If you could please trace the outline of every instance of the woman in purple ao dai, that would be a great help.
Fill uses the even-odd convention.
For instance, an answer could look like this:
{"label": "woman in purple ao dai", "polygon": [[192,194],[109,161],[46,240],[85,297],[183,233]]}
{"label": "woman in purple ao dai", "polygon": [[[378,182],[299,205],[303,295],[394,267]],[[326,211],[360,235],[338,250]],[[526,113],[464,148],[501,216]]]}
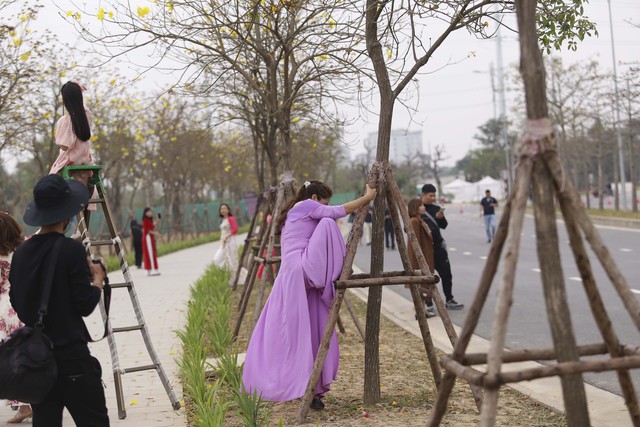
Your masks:
{"label": "woman in purple ao dai", "polygon": [[[345,244],[335,219],[344,217],[375,198],[376,190],[367,187],[364,196],[340,206],[328,206],[333,191],[321,181],[306,181],[282,212],[278,222],[281,226],[281,266],[270,295],[264,307],[249,343],[243,370],[243,383],[246,391],[252,393],[257,392],[263,399],[271,401],[286,401],[300,398],[304,395],[335,293],[333,282],[340,276],[345,252]],[[331,382],[336,379],[339,362],[338,336],[334,332],[312,404],[313,409],[321,409],[325,406],[320,399],[329,389]]]}

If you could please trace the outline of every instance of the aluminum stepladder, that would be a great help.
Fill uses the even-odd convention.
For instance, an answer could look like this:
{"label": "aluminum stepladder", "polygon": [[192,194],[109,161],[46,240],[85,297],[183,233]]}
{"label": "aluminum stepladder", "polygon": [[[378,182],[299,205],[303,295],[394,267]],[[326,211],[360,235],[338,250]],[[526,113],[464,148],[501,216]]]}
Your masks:
{"label": "aluminum stepladder", "polygon": [[[101,165],[66,166],[62,172],[64,178],[69,179],[70,172],[77,171],[93,172],[93,176],[89,180],[89,184],[95,186],[98,197],[89,199],[89,205],[95,204],[101,206],[108,229],[110,240],[93,240],[89,233],[89,225],[84,212],[78,213],[78,230],[81,234],[88,255],[92,256],[92,247],[99,246],[113,246],[118,257],[124,279],[124,283],[110,283],[112,290],[127,288],[138,324],[121,327],[112,327],[104,309],[104,304],[100,303],[101,313],[107,323],[108,333],[107,338],[111,357],[119,419],[126,419],[126,409],[124,395],[122,387],[122,374],[151,370],[157,372],[174,409],[179,409],[181,404],[173,391],[169,380],[154,349],[146,323],[144,319],[125,256],[124,246],[117,232],[109,206],[106,198],[106,194],[100,173],[102,169]],[[120,367],[119,357],[114,334],[122,332],[130,332],[140,330],[152,364],[125,368]]]}

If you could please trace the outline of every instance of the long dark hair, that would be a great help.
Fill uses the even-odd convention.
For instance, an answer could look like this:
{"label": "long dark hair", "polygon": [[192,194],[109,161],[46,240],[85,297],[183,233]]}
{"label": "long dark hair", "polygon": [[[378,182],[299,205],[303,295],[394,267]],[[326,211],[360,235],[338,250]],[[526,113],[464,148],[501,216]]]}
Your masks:
{"label": "long dark hair", "polygon": [[288,211],[297,203],[310,198],[315,194],[320,199],[329,199],[332,197],[333,193],[332,189],[327,185],[319,181],[314,180],[312,181],[307,181],[310,185],[302,185],[299,189],[295,197],[295,198],[289,200],[279,214],[277,221],[276,233],[281,234],[284,224],[286,220]]}
{"label": "long dark hair", "polygon": [[153,209],[150,207],[145,207],[142,214],[142,220],[144,223],[145,218],[149,219],[151,218],[147,218],[146,213],[151,210]]}
{"label": "long dark hair", "polygon": [[229,205],[225,203],[222,203],[219,208],[219,217],[221,218],[224,216],[221,213],[221,208],[224,206],[226,206],[228,210],[228,216],[230,217],[234,216],[233,215]]}
{"label": "long dark hair", "polygon": [[64,106],[70,116],[73,130],[76,136],[82,141],[88,141],[91,137],[91,132],[88,119],[84,107],[82,91],[80,85],[74,82],[69,81],[62,86],[61,91]]}

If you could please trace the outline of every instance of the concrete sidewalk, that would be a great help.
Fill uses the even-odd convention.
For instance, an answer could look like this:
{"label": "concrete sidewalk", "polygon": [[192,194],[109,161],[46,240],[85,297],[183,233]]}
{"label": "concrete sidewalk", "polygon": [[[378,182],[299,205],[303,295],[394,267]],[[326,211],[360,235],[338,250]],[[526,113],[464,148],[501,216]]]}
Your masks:
{"label": "concrete sidewalk", "polygon": [[[183,328],[186,318],[187,303],[191,284],[202,275],[212,260],[219,243],[215,242],[178,252],[159,258],[160,276],[147,277],[144,270],[138,270],[135,266],[130,270],[144,318],[147,323],[153,345],[170,380],[176,396],[182,401],[182,388],[178,377],[179,369],[176,362],[181,350],[181,343],[174,331]],[[174,411],[160,379],[155,370],[124,374],[122,378],[127,417],[120,421],[118,415],[110,353],[106,339],[90,345],[90,351],[101,363],[111,426],[159,427],[188,425],[184,409]],[[115,335],[122,368],[151,364],[142,336],[139,331],[119,333]],[[131,302],[126,289],[113,290],[110,316],[113,327],[130,326],[137,323]],[[86,322],[93,337],[101,336],[102,320],[98,309]],[[12,426],[5,422],[15,413],[7,406],[0,406],[0,426]],[[122,282],[122,275],[119,271],[109,274],[112,283]],[[71,426],[75,423],[65,410],[64,425]],[[243,235],[238,237],[239,243],[245,239]],[[30,425],[29,419],[20,425]]]}

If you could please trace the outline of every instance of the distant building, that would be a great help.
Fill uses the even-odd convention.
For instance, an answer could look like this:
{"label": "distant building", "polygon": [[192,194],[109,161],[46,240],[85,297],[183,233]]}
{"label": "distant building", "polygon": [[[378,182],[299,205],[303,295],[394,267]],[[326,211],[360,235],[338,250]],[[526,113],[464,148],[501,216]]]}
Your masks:
{"label": "distant building", "polygon": [[[400,164],[405,163],[407,160],[414,159],[423,153],[422,144],[422,131],[391,130],[389,158],[391,163]],[[370,153],[369,157],[374,160],[378,134],[377,133],[370,133],[364,143],[366,151]]]}

